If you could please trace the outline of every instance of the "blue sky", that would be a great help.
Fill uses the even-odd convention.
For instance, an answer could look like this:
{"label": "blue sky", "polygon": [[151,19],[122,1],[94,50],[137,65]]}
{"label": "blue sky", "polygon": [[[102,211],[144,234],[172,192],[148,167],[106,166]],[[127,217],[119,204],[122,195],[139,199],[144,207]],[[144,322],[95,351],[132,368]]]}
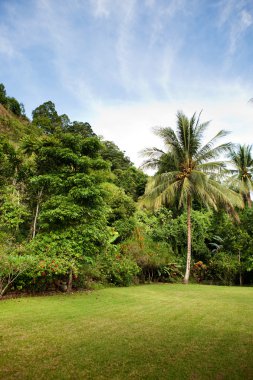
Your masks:
{"label": "blue sky", "polygon": [[59,113],[67,113],[72,120],[89,121],[96,133],[116,142],[137,165],[142,161],[137,152],[146,147],[161,144],[152,133],[152,126],[174,126],[176,111],[181,109],[189,116],[203,109],[202,120],[211,120],[210,135],[222,128],[232,131],[230,138],[233,142],[253,143],[253,106],[248,104],[248,100],[253,97],[253,0],[246,0],[0,0],[0,82],[4,83],[8,94],[23,102],[29,118],[33,109],[47,100],[54,102]]}

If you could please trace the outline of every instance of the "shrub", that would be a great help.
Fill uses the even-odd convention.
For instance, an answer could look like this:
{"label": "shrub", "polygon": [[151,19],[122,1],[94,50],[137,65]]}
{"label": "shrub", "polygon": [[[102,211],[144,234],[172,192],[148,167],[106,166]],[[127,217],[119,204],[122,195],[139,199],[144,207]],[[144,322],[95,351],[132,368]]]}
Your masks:
{"label": "shrub", "polygon": [[120,253],[116,247],[112,247],[104,255],[98,255],[96,264],[101,274],[101,280],[107,283],[111,283],[118,286],[128,286],[134,282],[135,276],[141,271],[137,264],[130,256]]}
{"label": "shrub", "polygon": [[121,244],[121,249],[122,253],[134,259],[140,269],[138,276],[141,282],[163,281],[170,282],[176,281],[182,277],[182,274],[180,269],[181,265],[179,259],[175,257],[169,244],[165,242],[155,242],[146,235],[141,228],[136,228],[133,238]]}
{"label": "shrub", "polygon": [[205,279],[207,271],[207,266],[201,261],[199,261],[193,265],[192,272],[193,277],[198,281],[196,282],[201,282]]}
{"label": "shrub", "polygon": [[230,285],[234,284],[239,270],[239,265],[237,257],[224,252],[219,252],[210,260],[208,265],[206,278],[214,283],[218,283],[224,285]]}
{"label": "shrub", "polygon": [[0,248],[0,298],[9,290],[10,286],[13,286],[20,276],[24,274],[34,270],[37,266],[37,261],[33,256],[29,255],[24,255],[21,249],[14,246],[15,245],[9,244],[9,245],[1,243]]}

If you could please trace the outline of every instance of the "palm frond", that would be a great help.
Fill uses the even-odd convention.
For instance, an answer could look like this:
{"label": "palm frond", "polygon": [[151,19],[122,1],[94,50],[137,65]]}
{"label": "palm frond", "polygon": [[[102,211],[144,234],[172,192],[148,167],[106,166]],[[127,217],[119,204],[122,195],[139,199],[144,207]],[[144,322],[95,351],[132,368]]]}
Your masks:
{"label": "palm frond", "polygon": [[250,169],[253,165],[253,158],[251,154],[252,146],[250,145],[238,145],[236,146],[232,146],[228,153],[228,157],[230,158],[230,163],[234,165],[238,170],[242,170]]}
{"label": "palm frond", "polygon": [[204,133],[209,125],[210,123],[210,121],[208,121],[203,123],[198,125],[198,123],[195,128],[194,133],[199,142],[201,142],[201,141],[203,137]]}
{"label": "palm frond", "polygon": [[237,208],[242,208],[244,207],[243,200],[240,194],[228,188],[214,180],[210,179],[208,182],[208,186],[207,190],[209,190],[214,196],[217,200],[217,204],[231,207],[232,208],[239,207]]}
{"label": "palm frond", "polygon": [[200,117],[202,113],[202,111],[201,110],[198,116],[197,120],[195,124],[194,131],[194,133],[200,144],[203,137],[203,135],[207,128],[210,123],[210,121],[204,122],[205,123],[200,123]]}
{"label": "palm frond", "polygon": [[144,197],[141,203],[150,208],[150,205],[155,209],[159,208],[162,204],[173,204],[180,184],[174,179],[179,172],[174,172],[170,173],[166,173],[152,177],[149,180],[147,184]]}
{"label": "palm frond", "polygon": [[192,183],[187,177],[182,180],[184,181],[181,181],[179,200],[179,207],[182,207],[185,203],[186,205],[187,197],[187,196],[191,194],[192,187]]}
{"label": "palm frond", "polygon": [[[235,170],[231,170],[234,175],[230,177],[232,177],[230,181],[234,189],[235,189],[242,195],[245,202],[249,202],[250,197],[250,193],[253,189],[253,182],[252,178],[253,170],[253,158],[251,154],[252,146],[250,145],[235,145],[228,151],[228,156],[230,159],[230,163],[234,166]],[[235,171],[237,172],[234,174]]]}
{"label": "palm frond", "polygon": [[194,133],[194,128],[196,120],[196,114],[194,114],[190,120],[184,115],[182,111],[177,112],[177,133],[179,144],[180,142],[181,149],[183,153],[182,158],[183,156],[185,160],[188,160],[194,155],[198,148],[199,144],[199,142]]}
{"label": "palm frond", "polygon": [[[150,180],[147,186],[145,194],[146,198],[153,201],[156,207],[162,204],[170,204],[176,201],[180,207],[185,204],[188,196],[192,198],[198,198],[205,206],[217,209],[218,205],[225,205],[226,208],[242,207],[242,197],[237,193],[231,189],[227,189],[223,180],[228,173],[224,162],[216,159],[220,154],[227,152],[232,149],[232,143],[226,143],[216,146],[219,139],[227,135],[229,133],[221,129],[208,143],[201,147],[201,142],[202,136],[210,122],[200,123],[201,112],[197,118],[195,113],[189,120],[180,110],[177,114],[177,123],[176,132],[171,128],[156,128],[156,134],[162,138],[168,151],[164,152],[154,148],[146,150],[146,155],[149,159],[143,164],[148,166],[153,165],[158,169],[158,174]],[[245,186],[249,186],[250,176],[244,179]]]}
{"label": "palm frond", "polygon": [[147,159],[142,163],[140,167],[145,169],[156,169],[159,165],[160,159],[163,154],[165,154],[162,150],[154,147],[152,148],[147,148],[141,151],[140,153],[143,157],[147,157]]}
{"label": "palm frond", "polygon": [[140,150],[140,155],[144,157],[151,157],[156,156],[154,157],[159,157],[166,152],[164,152],[164,151],[158,148],[154,147],[150,148],[146,148],[141,151]]}
{"label": "palm frond", "polygon": [[215,158],[220,155],[224,153],[228,152],[231,146],[231,143],[225,143],[220,145],[213,148],[212,149],[212,144],[207,143],[204,147],[201,148],[201,149],[197,154],[195,158],[199,163],[208,161]]}
{"label": "palm frond", "polygon": [[183,157],[183,150],[179,140],[173,129],[169,127],[163,128],[159,127],[154,130],[156,135],[162,138],[166,147],[167,147],[168,152],[177,157]]}
{"label": "palm frond", "polygon": [[226,166],[224,162],[222,161],[213,161],[211,162],[205,162],[197,165],[197,169],[207,174],[211,174],[216,173],[222,174],[222,172],[227,173]]}

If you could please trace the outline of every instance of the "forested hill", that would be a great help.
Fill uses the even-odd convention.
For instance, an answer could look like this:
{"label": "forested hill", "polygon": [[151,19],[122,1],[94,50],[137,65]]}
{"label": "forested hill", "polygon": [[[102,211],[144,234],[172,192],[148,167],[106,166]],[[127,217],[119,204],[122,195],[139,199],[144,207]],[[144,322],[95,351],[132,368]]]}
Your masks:
{"label": "forested hill", "polygon": [[[147,177],[141,170],[137,169],[129,159],[113,142],[104,140],[96,136],[88,122],[71,121],[66,114],[59,115],[53,102],[48,101],[36,108],[32,113],[32,121],[25,116],[24,106],[15,99],[7,96],[4,86],[0,85],[0,223],[1,229],[0,238],[3,272],[13,265],[21,268],[27,265],[30,269],[30,281],[26,276],[23,287],[27,289],[31,279],[38,279],[39,290],[44,282],[46,287],[63,278],[76,276],[84,267],[106,252],[114,258],[116,245],[131,235],[134,227],[134,214],[138,197],[144,193]],[[130,271],[138,271],[137,265],[130,260]],[[2,278],[0,289],[4,287]]]}

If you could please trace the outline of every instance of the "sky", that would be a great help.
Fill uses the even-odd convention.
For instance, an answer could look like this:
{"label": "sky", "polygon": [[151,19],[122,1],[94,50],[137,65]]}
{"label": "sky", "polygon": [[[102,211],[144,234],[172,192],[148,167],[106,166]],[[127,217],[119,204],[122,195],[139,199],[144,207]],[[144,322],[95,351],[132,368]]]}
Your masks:
{"label": "sky", "polygon": [[153,127],[176,127],[176,111],[181,110],[189,117],[202,111],[201,121],[211,120],[207,139],[221,129],[232,131],[228,139],[234,143],[253,144],[253,103],[248,102],[253,96],[253,0],[0,0],[0,80],[5,86],[8,96],[13,96],[25,106],[27,116],[31,117],[31,111],[48,100],[53,101],[59,114],[67,114],[72,121],[76,120],[90,123],[95,133],[115,142],[138,167],[143,160],[139,152],[148,147],[162,147],[162,143],[153,132]]}

